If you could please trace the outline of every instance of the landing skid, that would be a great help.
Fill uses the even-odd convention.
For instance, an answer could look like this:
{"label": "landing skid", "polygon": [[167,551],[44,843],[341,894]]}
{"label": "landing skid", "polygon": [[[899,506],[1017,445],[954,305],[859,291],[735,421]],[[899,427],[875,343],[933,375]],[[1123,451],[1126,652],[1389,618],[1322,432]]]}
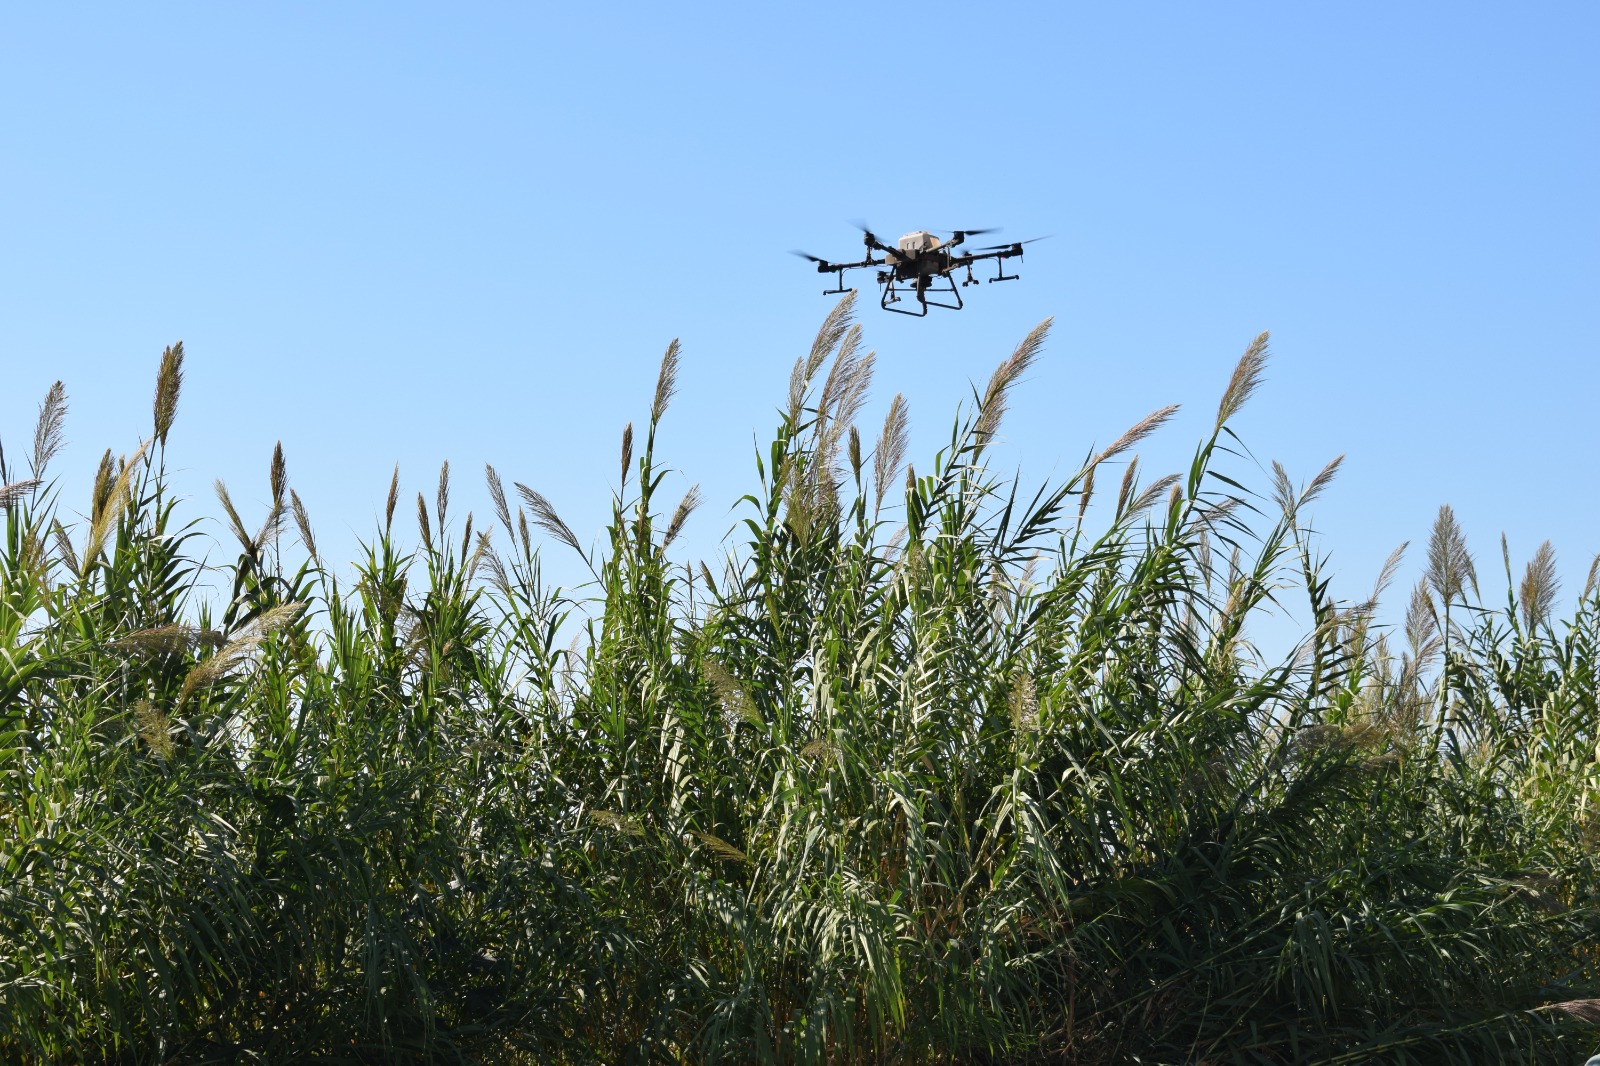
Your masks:
{"label": "landing skid", "polygon": [[[880,305],[884,310],[916,317],[925,317],[930,307],[938,307],[960,311],[964,305],[953,279],[947,274],[940,276],[947,287],[928,284],[920,288],[912,285],[912,292],[917,302],[918,310],[909,310],[891,305],[902,302],[902,297],[898,293],[895,281],[892,277],[884,279]],[[929,293],[954,297],[955,303],[950,303],[928,299]]]}

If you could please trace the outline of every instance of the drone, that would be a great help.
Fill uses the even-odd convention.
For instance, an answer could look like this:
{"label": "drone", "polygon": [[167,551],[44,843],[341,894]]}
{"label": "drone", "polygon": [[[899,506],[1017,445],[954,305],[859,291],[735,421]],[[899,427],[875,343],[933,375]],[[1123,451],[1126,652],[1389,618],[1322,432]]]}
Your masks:
{"label": "drone", "polygon": [[[799,251],[792,253],[817,264],[817,272],[836,274],[835,287],[822,291],[825,296],[852,291],[843,286],[844,272],[857,268],[878,267],[876,279],[881,288],[880,306],[888,311],[924,318],[931,307],[959,310],[964,306],[954,273],[964,270],[966,276],[958,282],[961,288],[986,280],[990,282],[1017,280],[1018,274],[1005,275],[1004,260],[1023,256],[1023,246],[1041,238],[957,252],[967,238],[997,232],[993,229],[954,230],[948,241],[922,229],[902,236],[893,248],[884,243],[864,225],[856,224],[863,234],[867,255],[861,262],[836,263]],[[997,275],[987,279],[974,278],[972,265],[983,260],[995,260]],[[894,306],[904,302],[901,292],[908,292],[915,300],[915,310]],[[882,258],[874,258],[874,253],[882,253]]]}

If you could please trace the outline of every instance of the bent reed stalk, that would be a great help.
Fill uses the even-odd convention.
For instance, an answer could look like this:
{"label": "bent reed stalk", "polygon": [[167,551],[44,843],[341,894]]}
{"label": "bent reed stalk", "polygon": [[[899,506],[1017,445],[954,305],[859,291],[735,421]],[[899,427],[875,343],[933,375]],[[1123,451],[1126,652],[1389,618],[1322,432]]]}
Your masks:
{"label": "bent reed stalk", "polygon": [[[1600,1043],[1596,881],[1599,597],[1592,578],[1570,621],[1554,622],[1555,556],[1543,547],[1500,607],[1483,605],[1465,537],[1446,508],[1401,634],[1373,620],[1398,554],[1365,601],[1338,600],[1302,513],[1338,464],[1299,489],[1280,467],[1265,497],[1216,468],[1235,442],[1227,423],[1261,383],[1267,337],[1250,344],[1187,471],[1143,484],[1131,458],[1105,529],[1092,532],[1091,493],[1173,410],[1160,408],[1061,482],[1028,493],[985,465],[1008,396],[1043,349],[1047,323],[1018,345],[920,474],[905,462],[909,412],[898,396],[870,450],[854,426],[874,370],[845,298],[801,360],[727,560],[686,566],[666,553],[701,497],[659,511],[656,430],[675,393],[679,346],[668,348],[638,455],[630,423],[603,545],[588,552],[537,488],[487,472],[492,524],[450,518],[447,467],[409,545],[394,526],[399,477],[348,581],[319,554],[280,448],[270,465],[271,508],[257,527],[217,488],[237,550],[224,603],[199,595],[198,525],[181,520],[164,467],[183,374],[181,344],[162,354],[151,439],[101,463],[85,521],[74,521],[46,467],[60,447],[66,392],[50,390],[26,473],[0,465],[0,1059],[10,1062],[1009,1063],[1576,1062]],[[1249,624],[1289,594],[1306,597],[1312,629],[1283,662],[1264,661]],[[593,582],[567,593],[542,580],[542,544],[582,555]]]}

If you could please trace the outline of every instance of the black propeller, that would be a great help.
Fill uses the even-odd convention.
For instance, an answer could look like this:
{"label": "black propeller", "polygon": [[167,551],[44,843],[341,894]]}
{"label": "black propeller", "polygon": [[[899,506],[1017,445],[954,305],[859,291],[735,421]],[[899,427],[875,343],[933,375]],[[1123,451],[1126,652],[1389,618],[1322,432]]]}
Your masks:
{"label": "black propeller", "polygon": [[1001,228],[987,228],[985,229],[959,229],[951,231],[953,240],[959,242],[965,239],[965,238],[999,232]]}
{"label": "black propeller", "polygon": [[815,263],[825,266],[830,265],[828,261],[805,252],[797,250],[792,250],[791,254],[795,255]]}
{"label": "black propeller", "polygon": [[1038,238],[1034,238],[1022,241],[976,249],[974,250],[981,252],[1004,250],[1016,247],[1046,239],[1052,235],[1048,235]]}

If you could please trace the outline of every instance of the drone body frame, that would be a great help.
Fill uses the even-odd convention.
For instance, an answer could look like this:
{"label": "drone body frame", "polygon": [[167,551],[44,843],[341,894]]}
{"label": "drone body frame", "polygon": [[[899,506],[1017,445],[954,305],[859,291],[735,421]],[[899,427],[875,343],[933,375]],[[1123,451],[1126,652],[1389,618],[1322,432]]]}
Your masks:
{"label": "drone body frame", "polygon": [[[956,251],[969,238],[992,230],[956,230],[948,241],[922,229],[902,236],[893,248],[883,242],[865,226],[861,226],[867,254],[862,261],[837,264],[803,252],[795,253],[817,264],[817,272],[836,274],[835,287],[822,291],[826,296],[852,291],[844,285],[844,273],[852,269],[877,268],[876,280],[881,290],[880,305],[884,310],[924,318],[932,307],[960,310],[964,305],[959,289],[985,280],[992,282],[1018,280],[1018,273],[1006,274],[1003,260],[1022,257],[1024,241],[969,251]],[[984,280],[973,276],[973,264],[986,260],[994,260],[997,270],[996,276]],[[900,307],[902,290],[907,288],[916,301],[916,311]],[[965,278],[957,285],[956,271],[965,271]]]}

